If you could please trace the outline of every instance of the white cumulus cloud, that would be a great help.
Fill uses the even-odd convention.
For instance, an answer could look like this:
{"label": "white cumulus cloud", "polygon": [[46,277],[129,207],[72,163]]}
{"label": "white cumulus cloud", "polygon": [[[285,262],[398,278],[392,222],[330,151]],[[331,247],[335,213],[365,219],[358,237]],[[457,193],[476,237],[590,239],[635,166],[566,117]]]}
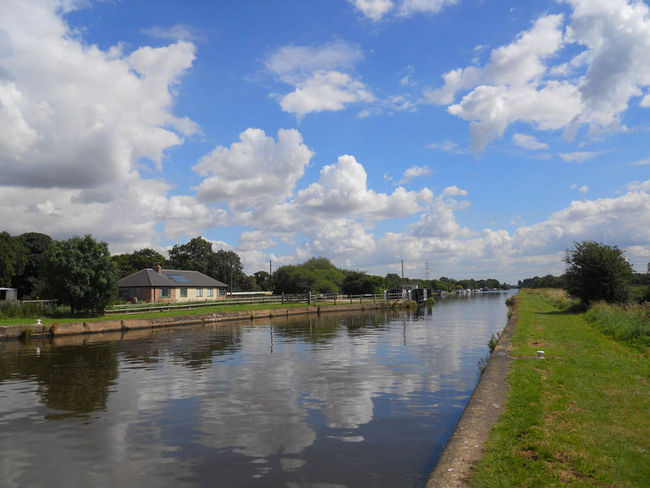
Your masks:
{"label": "white cumulus cloud", "polygon": [[587,161],[603,153],[600,152],[587,151],[575,151],[577,152],[565,153],[560,153],[559,155],[561,159],[565,162],[574,163],[582,163]]}
{"label": "white cumulus cloud", "polygon": [[[375,257],[383,262],[399,263],[401,258],[411,263],[434,263],[434,273],[456,276],[477,276],[484,272],[498,275],[498,279],[515,281],[523,277],[550,273],[560,274],[563,270],[562,259],[567,249],[571,248],[574,241],[591,240],[617,245],[626,251],[629,258],[646,260],[650,247],[650,180],[628,184],[629,192],[619,197],[593,200],[574,201],[569,206],[554,213],[537,224],[520,226],[512,233],[498,229],[485,229],[480,232],[472,231],[459,225],[449,204],[440,197],[430,214],[424,214],[418,223],[409,227],[402,232],[388,232],[377,241]],[[575,185],[574,190],[586,188]]]}
{"label": "white cumulus cloud", "polygon": [[429,176],[433,173],[432,169],[427,166],[412,166],[405,170],[398,184],[404,184],[416,178],[422,177]]}
{"label": "white cumulus cloud", "polygon": [[365,16],[374,21],[378,21],[385,17],[389,13],[393,12],[400,17],[410,17],[419,14],[438,14],[444,7],[457,4],[461,0],[402,0],[398,3],[391,0],[347,0],[351,3]]}
{"label": "white cumulus cloud", "polygon": [[[624,0],[593,1],[589,0],[564,0],[573,9],[569,18],[558,15],[545,15],[536,20],[530,30],[519,33],[513,42],[492,50],[489,62],[483,67],[469,66],[449,71],[443,75],[444,84],[440,88],[425,90],[425,96],[429,102],[448,106],[449,113],[469,121],[473,150],[482,151],[489,143],[503,135],[508,126],[516,122],[524,122],[537,130],[563,130],[567,138],[572,139],[580,127],[587,126],[592,136],[607,131],[622,130],[621,119],[628,107],[631,98],[643,95],[650,83],[650,18],[648,6],[643,2]],[[554,65],[555,55],[568,46],[580,50],[569,62]],[[457,95],[460,91],[465,93],[458,102]],[[645,97],[640,106],[648,104]]]}
{"label": "white cumulus cloud", "polygon": [[457,4],[461,0],[403,0],[399,9],[399,15],[408,17],[419,13],[430,14],[438,14],[444,7]]}
{"label": "white cumulus cloud", "polygon": [[540,150],[549,149],[549,145],[538,140],[533,136],[527,134],[515,133],[513,136],[513,142],[517,145],[523,148],[533,150]]}
{"label": "white cumulus cloud", "polygon": [[367,86],[350,73],[356,63],[364,58],[361,49],[355,44],[338,41],[318,46],[301,46],[289,45],[281,47],[266,60],[266,66],[279,80],[294,87],[293,91],[279,97],[280,104],[284,111],[295,114],[299,118],[313,112],[342,110],[352,103],[374,101],[375,97]]}
{"label": "white cumulus cloud", "polygon": [[345,155],[338,158],[337,162],[322,169],[319,180],[297,194],[292,204],[298,209],[302,209],[313,216],[319,215],[324,217],[345,216],[360,216],[369,220],[380,220],[411,215],[421,211],[434,194],[426,188],[418,192],[408,191],[401,187],[396,188],[392,194],[379,193],[367,187],[367,174],[363,165],[350,155]]}
{"label": "white cumulus cloud", "polygon": [[182,41],[161,48],[141,47],[127,54],[119,46],[105,52],[93,45],[86,45],[69,31],[55,4],[37,0],[6,0],[0,20],[0,63],[5,74],[0,79],[0,166],[3,184],[45,188],[53,186],[73,188],[100,186],[107,182],[129,178],[138,159],[147,158],[159,168],[165,150],[182,142],[183,133],[196,131],[198,127],[189,120],[176,117],[171,111],[173,102],[172,88],[194,61],[194,44]]}
{"label": "white cumulus cloud", "polygon": [[282,201],[292,193],[296,182],[304,174],[304,168],[308,165],[313,153],[303,142],[301,134],[295,129],[279,129],[276,141],[260,129],[250,128],[240,134],[240,141],[232,144],[229,148],[220,145],[199,161],[192,169],[200,175],[206,177],[197,188],[197,197],[203,202],[226,203],[234,208],[241,209]]}
{"label": "white cumulus cloud", "polygon": [[284,111],[295,114],[300,118],[309,113],[325,111],[336,111],[344,109],[348,104],[359,102],[370,102],[375,100],[374,96],[364,83],[353,78],[348,74],[337,71],[317,72],[311,77],[296,84],[294,91],[282,97],[280,104]]}
{"label": "white cumulus cloud", "polygon": [[[200,132],[198,125],[187,117],[180,117],[173,113],[175,94],[184,74],[192,67],[196,48],[191,42],[179,41],[162,47],[136,46],[128,52],[122,43],[105,50],[84,41],[82,31],[71,31],[65,17],[71,10],[90,6],[85,2],[62,2],[39,0],[3,0],[0,18],[0,183],[0,218],[6,230],[14,234],[37,229],[58,238],[88,233],[110,242],[113,252],[154,245],[160,240],[158,224],[162,225],[167,235],[174,236],[191,232],[201,227],[222,225],[229,219],[225,211],[206,206],[190,196],[167,196],[172,188],[154,173],[162,167],[165,151],[182,143],[185,136]],[[147,171],[154,174],[145,180],[140,173],[147,159],[151,164]]]}
{"label": "white cumulus cloud", "polygon": [[393,9],[394,5],[392,0],[347,0],[354,5],[356,9],[372,20],[377,21],[381,19],[386,14]]}

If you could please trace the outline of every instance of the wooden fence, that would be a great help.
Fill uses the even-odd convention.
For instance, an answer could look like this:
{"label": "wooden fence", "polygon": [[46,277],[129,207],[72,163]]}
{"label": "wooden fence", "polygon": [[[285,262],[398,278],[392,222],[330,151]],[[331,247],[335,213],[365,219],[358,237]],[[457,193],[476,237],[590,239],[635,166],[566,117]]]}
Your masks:
{"label": "wooden fence", "polygon": [[22,304],[37,304],[41,310],[42,310],[50,306],[55,307],[58,301],[58,300],[54,299],[52,300],[20,300],[19,302]]}
{"label": "wooden fence", "polygon": [[159,311],[184,310],[209,307],[221,307],[235,305],[264,305],[298,304],[303,303],[307,305],[330,304],[375,303],[387,301],[402,300],[401,294],[369,294],[355,295],[333,294],[309,294],[290,294],[229,298],[209,301],[175,302],[162,303],[114,305],[103,312],[107,315],[114,314],[129,314]]}

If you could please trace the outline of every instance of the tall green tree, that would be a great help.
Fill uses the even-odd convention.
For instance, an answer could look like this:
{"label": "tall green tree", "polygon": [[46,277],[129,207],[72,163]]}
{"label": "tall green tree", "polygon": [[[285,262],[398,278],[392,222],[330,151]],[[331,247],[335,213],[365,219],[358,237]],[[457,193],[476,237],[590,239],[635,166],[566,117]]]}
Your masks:
{"label": "tall green tree", "polygon": [[12,236],[8,232],[4,231],[0,233],[0,287],[11,287],[15,276],[21,273],[24,266],[25,254],[25,250],[17,239]]}
{"label": "tall green tree", "polygon": [[629,289],[633,273],[632,267],[626,260],[622,251],[616,246],[611,246],[591,241],[575,242],[573,250],[568,251],[565,261],[567,265],[565,276],[567,293],[572,296],[579,299],[584,303],[601,300],[609,302],[625,302],[629,296]]}
{"label": "tall green tree", "polygon": [[210,242],[199,236],[191,239],[187,244],[178,245],[174,245],[172,249],[169,253],[170,258],[169,263],[171,267],[177,269],[198,271],[205,274],[209,274],[209,269],[214,252]]}
{"label": "tall green tree", "polygon": [[268,272],[264,271],[256,271],[253,275],[257,286],[259,290],[268,290],[272,289],[272,280],[271,276]]}
{"label": "tall green tree", "polygon": [[527,278],[523,280],[519,280],[518,285],[519,288],[565,288],[566,284],[564,276],[556,277],[550,274],[549,274],[542,277],[536,276],[532,278]]}
{"label": "tall green tree", "polygon": [[16,254],[12,237],[8,232],[4,231],[0,233],[0,287],[10,287],[13,278],[15,274],[16,258]]}
{"label": "tall green tree", "polygon": [[384,285],[386,289],[400,289],[402,285],[402,279],[398,274],[394,273],[387,273],[384,280]]}
{"label": "tall green tree", "polygon": [[42,263],[44,254],[53,242],[51,237],[43,233],[32,232],[19,235],[16,239],[24,251],[24,261],[22,269],[15,276],[13,282],[13,286],[17,288],[21,298],[33,296],[41,281],[44,277]]}
{"label": "tall green tree", "polygon": [[48,287],[53,297],[69,304],[73,313],[80,311],[88,312],[92,311],[98,313],[103,311],[105,307],[117,292],[117,271],[108,249],[108,245],[104,242],[98,242],[89,235],[82,237],[74,237],[64,241],[54,242],[45,253],[44,262]]}
{"label": "tall green tree", "polygon": [[150,248],[145,248],[129,253],[122,254],[111,256],[117,267],[119,279],[130,275],[145,268],[152,268],[158,264],[164,266],[168,260],[160,253]]}
{"label": "tall green tree", "polygon": [[274,293],[306,293],[313,290],[313,285],[316,278],[315,273],[301,266],[291,265],[285,265],[277,269],[273,274]]}
{"label": "tall green tree", "polygon": [[169,263],[173,268],[198,271],[229,285],[232,281],[233,290],[248,289],[252,284],[247,279],[239,255],[235,252],[221,249],[215,252],[210,242],[201,237],[195,237],[185,244],[175,245],[169,253],[170,257]]}
{"label": "tall green tree", "polygon": [[212,254],[210,259],[208,271],[206,274],[226,284],[230,285],[232,280],[233,291],[249,291],[249,283],[247,283],[247,278],[243,271],[243,267],[239,255],[233,251],[220,249]]}
{"label": "tall green tree", "polygon": [[356,294],[379,293],[383,292],[384,279],[378,276],[368,275],[367,273],[360,271],[347,271],[341,287],[341,291],[346,294]]}
{"label": "tall green tree", "polygon": [[281,267],[276,270],[273,276],[273,288],[275,293],[306,293],[310,291],[321,293],[335,293],[340,291],[343,280],[345,276],[343,271],[331,263],[328,259],[321,257],[311,258],[299,265],[286,265]]}

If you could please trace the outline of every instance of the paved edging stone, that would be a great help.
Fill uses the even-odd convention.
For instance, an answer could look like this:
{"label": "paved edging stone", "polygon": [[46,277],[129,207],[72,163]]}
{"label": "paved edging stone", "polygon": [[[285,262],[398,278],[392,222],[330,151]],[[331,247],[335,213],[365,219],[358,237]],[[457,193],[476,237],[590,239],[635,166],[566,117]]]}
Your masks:
{"label": "paved edging stone", "polygon": [[208,325],[219,322],[238,320],[251,320],[264,318],[283,317],[298,315],[356,311],[392,308],[394,302],[380,303],[372,303],[337,305],[327,305],[240,311],[231,311],[203,314],[181,315],[148,319],[130,319],[87,322],[64,323],[28,324],[0,326],[0,339],[13,339],[28,336],[58,336],[134,330],[141,329],[195,325],[199,324]]}

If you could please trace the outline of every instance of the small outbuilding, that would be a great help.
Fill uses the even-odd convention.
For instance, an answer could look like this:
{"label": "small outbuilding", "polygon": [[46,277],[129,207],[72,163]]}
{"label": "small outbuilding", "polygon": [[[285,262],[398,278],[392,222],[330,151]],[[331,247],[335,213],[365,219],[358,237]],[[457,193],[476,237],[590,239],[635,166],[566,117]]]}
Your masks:
{"label": "small outbuilding", "polygon": [[0,287],[0,301],[14,301],[18,299],[18,293],[17,289],[13,288],[10,288]]}
{"label": "small outbuilding", "polygon": [[180,302],[225,299],[228,286],[221,282],[197,271],[163,269],[159,264],[153,268],[146,268],[119,280],[119,297],[127,301],[152,303],[157,302]]}

